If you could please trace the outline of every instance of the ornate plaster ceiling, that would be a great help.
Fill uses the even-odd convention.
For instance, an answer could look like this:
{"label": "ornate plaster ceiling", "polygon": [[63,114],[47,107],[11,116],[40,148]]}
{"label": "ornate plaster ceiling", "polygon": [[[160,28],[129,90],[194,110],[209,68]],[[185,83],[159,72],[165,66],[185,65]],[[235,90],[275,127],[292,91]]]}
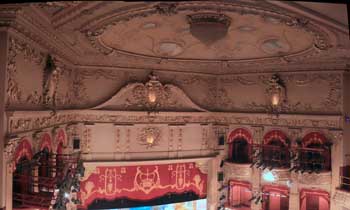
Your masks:
{"label": "ornate plaster ceiling", "polygon": [[174,15],[160,18],[158,14],[151,15],[144,18],[137,18],[117,24],[113,25],[104,31],[98,38],[99,43],[107,48],[111,48],[118,51],[122,51],[135,54],[159,57],[166,57],[188,59],[222,60],[229,59],[253,59],[284,55],[291,55],[305,51],[312,47],[314,43],[313,35],[304,29],[286,25],[278,19],[270,17],[263,17],[259,15],[248,14],[244,15],[237,13],[223,13],[231,19],[231,23],[228,29],[226,36],[215,42],[207,44],[193,36],[190,31],[190,26],[186,17],[194,13],[191,11],[185,11]]}
{"label": "ornate plaster ceiling", "polygon": [[[191,1],[169,2],[150,2],[98,1],[83,1],[32,3],[22,7],[24,12],[16,14],[21,18],[16,18],[16,24],[12,24],[16,31],[33,40],[49,46],[50,51],[54,52],[63,57],[79,68],[116,68],[152,69],[170,71],[195,72],[213,74],[298,70],[326,68],[333,66],[337,69],[348,60],[350,52],[350,44],[347,34],[335,27],[322,23],[318,22],[322,17],[314,18],[308,16],[299,8],[289,9],[293,6],[283,7],[284,3],[280,1],[277,5],[274,1],[237,0],[233,1]],[[230,19],[230,24],[225,35],[211,43],[207,43],[192,34],[187,18],[188,15],[198,15],[208,13],[219,15],[223,14]],[[1,13],[8,13],[6,7]]]}

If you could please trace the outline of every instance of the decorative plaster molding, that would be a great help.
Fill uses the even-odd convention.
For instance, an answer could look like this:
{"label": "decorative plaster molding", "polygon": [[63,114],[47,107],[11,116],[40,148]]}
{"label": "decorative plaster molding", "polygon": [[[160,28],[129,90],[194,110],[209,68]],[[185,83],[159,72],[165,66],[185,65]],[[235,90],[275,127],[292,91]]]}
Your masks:
{"label": "decorative plaster molding", "polygon": [[[138,141],[139,139],[139,144],[144,145],[145,145],[147,149],[159,145],[161,138],[161,130],[157,127],[151,127],[147,126],[149,127],[142,128],[140,132],[139,131],[139,136]],[[148,138],[152,138],[150,143],[150,140]]]}
{"label": "decorative plaster molding", "polygon": [[293,115],[281,114],[278,119],[273,119],[266,114],[227,113],[205,112],[201,113],[195,112],[173,112],[159,113],[151,117],[145,112],[119,111],[77,110],[62,110],[53,115],[48,111],[38,111],[28,112],[24,111],[12,112],[8,120],[8,132],[11,134],[33,130],[39,130],[44,128],[56,126],[61,124],[65,124],[79,122],[114,123],[138,123],[142,124],[149,123],[179,124],[194,123],[232,124],[248,125],[253,126],[272,126],[287,127],[341,129],[343,119],[341,115],[328,116],[324,115]]}
{"label": "decorative plaster molding", "polygon": [[346,208],[350,209],[350,201],[349,203],[350,197],[350,193],[348,192],[347,192],[337,189],[335,192],[333,197],[332,198],[332,199],[337,206],[342,206]]}
{"label": "decorative plaster molding", "polygon": [[[23,54],[25,61],[33,62],[38,65],[42,64],[44,60],[44,53],[38,51],[31,47],[26,43],[10,36],[9,41],[9,49],[8,53],[6,73],[7,73],[7,98],[6,102],[7,108],[14,104],[19,104],[24,102],[22,93],[21,88],[17,81],[16,76],[18,74],[17,69],[16,62],[16,58],[19,53]],[[33,94],[37,94],[35,91],[32,95],[27,96],[27,101],[34,103],[37,103],[38,98]]]}
{"label": "decorative plaster molding", "polygon": [[[153,111],[166,111],[170,110],[175,111],[184,111],[188,110],[193,111],[206,111],[194,103],[180,88],[176,86],[171,84],[167,84],[163,85],[158,79],[158,77],[154,75],[150,75],[150,80],[144,84],[142,83],[133,83],[129,84],[122,88],[113,96],[107,101],[91,109],[108,110],[132,110]],[[155,95],[154,102],[149,102],[149,92],[151,88],[153,90]],[[149,110],[154,105],[154,110]]]}
{"label": "decorative plaster molding", "polygon": [[[145,60],[154,59],[148,56],[135,54],[130,52],[126,53],[121,51],[105,47],[99,40],[99,36],[103,34],[105,30],[121,21],[128,21],[134,18],[141,17],[146,17],[155,14],[159,12],[167,14],[173,14],[177,11],[182,12],[189,11],[193,11],[197,12],[210,10],[215,12],[219,11],[259,15],[265,18],[267,17],[271,17],[283,24],[285,24],[291,27],[297,27],[311,34],[314,38],[314,46],[313,46],[301,53],[285,56],[284,59],[277,58],[259,59],[260,60],[253,59],[256,66],[256,62],[273,63],[280,64],[287,61],[290,62],[297,62],[316,55],[321,51],[328,49],[330,45],[330,41],[329,37],[325,31],[319,27],[311,20],[305,20],[287,12],[277,12],[267,8],[255,5],[253,6],[242,2],[234,3],[217,4],[208,2],[183,2],[176,4],[166,4],[164,7],[162,3],[154,6],[152,5],[146,5],[135,10],[128,10],[121,15],[117,13],[103,15],[81,29],[82,32],[85,33],[91,44],[94,47],[102,53],[108,55],[128,56],[130,60],[133,57],[138,58],[145,63]],[[179,66],[181,66],[184,59],[180,60],[174,58],[168,60],[168,62],[175,63]],[[230,64],[238,62],[230,59],[227,63],[227,67],[231,68]],[[192,61],[197,65],[202,62]],[[221,65],[221,62],[217,62],[217,65]],[[241,60],[238,64],[242,65]],[[188,67],[188,62],[186,62]]]}
{"label": "decorative plaster molding", "polygon": [[325,173],[316,174],[314,173],[310,174],[306,173],[302,174],[299,173],[298,176],[298,183],[300,183],[306,185],[331,185],[332,175],[331,177],[331,172],[323,172]]}
{"label": "decorative plaster molding", "polygon": [[12,162],[13,158],[14,158],[13,156],[15,152],[15,151],[21,140],[21,138],[11,138],[13,139],[9,139],[9,141],[5,144],[4,153],[5,158],[7,161],[8,162]]}

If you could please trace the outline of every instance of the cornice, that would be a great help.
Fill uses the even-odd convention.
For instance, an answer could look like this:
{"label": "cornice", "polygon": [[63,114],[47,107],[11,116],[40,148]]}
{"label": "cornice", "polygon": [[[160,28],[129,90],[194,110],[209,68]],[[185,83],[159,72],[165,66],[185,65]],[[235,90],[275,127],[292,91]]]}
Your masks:
{"label": "cornice", "polygon": [[0,25],[8,27],[10,33],[16,32],[12,35],[18,36],[18,33],[22,35],[26,38],[36,43],[49,52],[59,55],[66,62],[70,64],[75,63],[74,58],[76,54],[64,40],[60,39],[54,31],[49,29],[47,21],[43,18],[36,16],[31,16],[36,12],[34,7],[26,7],[13,6],[9,7],[0,7]]}
{"label": "cornice", "polygon": [[307,63],[292,64],[288,63],[272,64],[260,65],[260,63],[253,63],[249,65],[232,64],[221,67],[226,64],[224,61],[220,62],[211,62],[212,64],[211,66],[209,62],[201,62],[213,68],[206,68],[208,69],[199,68],[197,62],[197,69],[195,65],[191,66],[187,66],[174,68],[167,67],[162,65],[144,66],[120,64],[106,65],[97,65],[92,63],[85,65],[80,64],[75,65],[76,69],[107,70],[112,70],[121,69],[126,70],[145,71],[145,69],[151,69],[155,71],[164,72],[185,73],[189,73],[218,76],[219,75],[244,74],[268,73],[281,72],[306,72],[316,71],[314,72],[342,71],[346,70],[350,64],[348,60],[340,60],[338,61],[326,62],[322,61]]}
{"label": "cornice", "polygon": [[183,124],[192,123],[223,124],[227,125],[232,124],[259,126],[276,126],[298,128],[311,128],[334,129],[342,129],[343,123],[342,124],[343,117],[340,115],[302,115],[282,114],[277,118],[265,113],[253,113],[197,112],[162,112],[150,115],[146,112],[107,111],[89,110],[65,110],[57,112],[54,116],[51,111],[24,111],[6,112],[8,119],[8,134],[14,134],[51,127],[63,124],[84,122],[93,123],[103,123],[152,124]]}
{"label": "cornice", "polygon": [[269,3],[270,3],[288,10],[299,14],[312,19],[316,22],[317,22],[327,27],[330,27],[337,31],[345,34],[348,35],[349,31],[349,27],[339,22],[319,13],[318,12],[300,5],[295,2],[285,1],[269,1]]}

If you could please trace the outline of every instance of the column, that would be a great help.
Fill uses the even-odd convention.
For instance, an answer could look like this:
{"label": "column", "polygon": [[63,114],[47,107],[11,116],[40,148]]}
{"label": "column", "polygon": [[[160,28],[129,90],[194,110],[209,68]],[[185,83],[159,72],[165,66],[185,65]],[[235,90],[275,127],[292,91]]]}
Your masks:
{"label": "column", "polygon": [[5,182],[6,180],[6,165],[4,155],[5,136],[6,130],[6,119],[5,110],[6,82],[6,69],[7,61],[8,35],[7,31],[0,31],[0,209],[3,209],[5,206],[5,202],[6,196],[8,192],[6,192]]}
{"label": "column", "polygon": [[332,179],[331,184],[332,182],[330,197],[331,202],[330,203],[330,209],[332,210],[336,210],[337,208],[335,202],[332,202],[336,192],[336,190],[339,186],[340,182],[340,178],[339,176],[340,172],[340,168],[343,164],[343,131],[339,130],[332,130],[328,132],[330,133],[329,137],[333,142],[333,144],[331,150],[331,161]]}
{"label": "column", "polygon": [[5,169],[6,176],[3,177],[6,177],[6,190],[5,188],[4,192],[8,192],[7,195],[6,197],[5,195],[5,209],[8,210],[12,210],[12,206],[13,198],[12,194],[13,184],[13,163],[9,163],[11,164],[6,164],[6,171]]}

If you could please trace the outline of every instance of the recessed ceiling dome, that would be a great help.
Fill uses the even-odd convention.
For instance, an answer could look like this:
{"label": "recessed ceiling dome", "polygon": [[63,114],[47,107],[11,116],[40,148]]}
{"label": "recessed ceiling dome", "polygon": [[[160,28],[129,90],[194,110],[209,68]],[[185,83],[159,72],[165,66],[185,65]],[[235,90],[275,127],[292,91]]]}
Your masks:
{"label": "recessed ceiling dome", "polygon": [[231,23],[231,19],[225,15],[221,14],[209,13],[202,13],[198,14],[192,14],[187,16],[187,20],[190,25],[190,31],[192,35],[202,42],[207,45],[209,45],[225,37],[227,34],[228,29]]}

